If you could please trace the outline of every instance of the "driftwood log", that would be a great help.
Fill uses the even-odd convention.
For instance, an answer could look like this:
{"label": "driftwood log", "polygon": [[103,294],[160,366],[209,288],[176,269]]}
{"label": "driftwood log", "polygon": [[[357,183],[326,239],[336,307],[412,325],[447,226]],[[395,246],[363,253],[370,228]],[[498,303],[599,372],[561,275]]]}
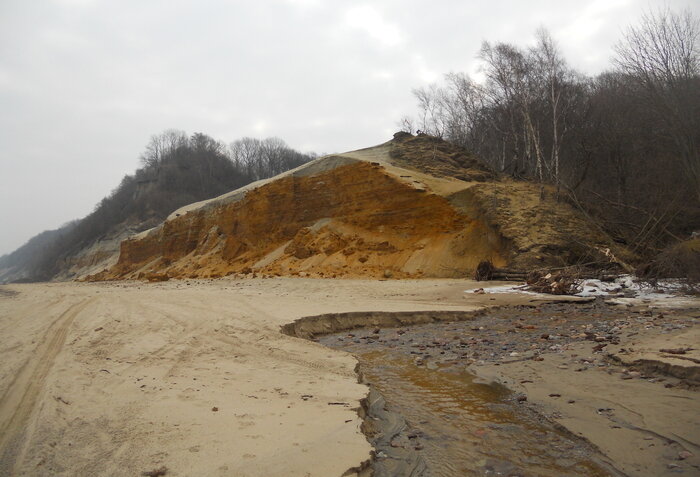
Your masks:
{"label": "driftwood log", "polygon": [[527,290],[540,293],[559,295],[573,295],[581,291],[580,285],[581,281],[578,277],[564,271],[559,271],[551,273],[539,271],[534,271],[529,273],[526,281],[528,285]]}
{"label": "driftwood log", "polygon": [[488,261],[481,261],[477,267],[474,274],[474,279],[478,281],[496,280],[517,281],[525,281],[527,277],[527,272],[502,268],[498,268],[493,266],[492,262]]}
{"label": "driftwood log", "polygon": [[562,274],[575,280],[598,279],[606,282],[615,280],[621,274],[603,270],[597,270],[575,266],[558,268],[553,268],[534,270],[529,271],[495,267],[491,261],[483,261],[478,264],[474,273],[474,279],[478,281],[498,280],[511,281],[528,281],[528,277],[537,272],[543,276],[556,273],[560,279]]}

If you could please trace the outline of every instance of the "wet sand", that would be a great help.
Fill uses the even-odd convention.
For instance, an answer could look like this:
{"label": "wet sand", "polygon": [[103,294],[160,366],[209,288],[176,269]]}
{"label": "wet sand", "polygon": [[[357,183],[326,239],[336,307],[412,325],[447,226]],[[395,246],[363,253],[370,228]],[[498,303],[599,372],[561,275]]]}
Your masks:
{"label": "wet sand", "polygon": [[[592,303],[505,307],[488,311],[463,322],[427,324],[386,329],[353,330],[321,337],[319,342],[351,352],[360,360],[363,379],[383,394],[391,410],[402,415],[409,425],[388,442],[378,443],[388,460],[404,460],[403,455],[393,456],[395,447],[417,451],[431,475],[488,475],[499,471],[504,475],[660,475],[697,472],[699,462],[693,455],[680,459],[686,451],[696,455],[700,413],[696,376],[686,370],[669,370],[680,377],[668,376],[665,369],[644,365],[628,365],[640,354],[642,343],[647,343],[646,357],[653,360],[649,345],[658,349],[689,348],[699,319],[690,311],[651,311],[645,308],[611,307],[599,300]],[[682,419],[667,414],[672,407],[683,408]],[[655,342],[648,344],[646,336],[655,336]],[[692,353],[677,355],[678,362]],[[576,433],[561,432],[566,427]]]}
{"label": "wet sand", "polygon": [[[476,284],[462,280],[331,280],[275,279],[173,281],[155,284],[131,282],[107,283],[14,285],[2,287],[0,301],[0,475],[136,475],[166,466],[169,475],[277,475],[340,476],[370,459],[370,446],[360,429],[359,403],[367,394],[367,386],[357,383],[356,360],[346,353],[279,333],[281,326],[306,316],[345,312],[468,311],[495,304],[529,303],[537,297],[464,294]],[[687,421],[697,404],[696,396],[664,413],[663,420]],[[632,392],[628,404],[633,407],[649,400]]]}

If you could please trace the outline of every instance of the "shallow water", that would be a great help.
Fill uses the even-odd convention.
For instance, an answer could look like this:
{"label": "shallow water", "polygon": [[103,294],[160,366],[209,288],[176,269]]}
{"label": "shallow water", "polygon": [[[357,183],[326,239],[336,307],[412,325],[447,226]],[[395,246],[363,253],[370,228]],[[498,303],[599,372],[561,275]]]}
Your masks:
{"label": "shallow water", "polygon": [[[476,475],[481,476],[592,476],[613,475],[596,457],[592,449],[585,443],[559,430],[539,416],[525,408],[508,389],[500,385],[481,383],[467,371],[464,363],[452,361],[417,364],[414,350],[417,344],[429,344],[430,336],[443,336],[454,329],[454,324],[419,325],[405,333],[414,333],[411,348],[391,345],[370,339],[357,339],[362,332],[355,332],[357,336],[341,333],[320,338],[320,343],[350,352],[358,358],[364,379],[383,395],[391,411],[399,413],[412,428],[392,440],[392,447],[416,448],[426,464],[428,476],[442,476]],[[396,333],[390,329],[380,333]]]}

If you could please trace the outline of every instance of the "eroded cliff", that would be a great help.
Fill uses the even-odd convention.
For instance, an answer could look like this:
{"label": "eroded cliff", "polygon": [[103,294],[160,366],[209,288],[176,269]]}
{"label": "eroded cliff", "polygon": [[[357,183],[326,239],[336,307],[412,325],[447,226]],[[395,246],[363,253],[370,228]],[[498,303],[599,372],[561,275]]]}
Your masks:
{"label": "eroded cliff", "polygon": [[270,275],[302,275],[332,277],[445,277],[470,275],[479,261],[490,260],[497,266],[515,265],[525,267],[577,264],[591,256],[607,261],[606,252],[621,253],[607,237],[570,206],[545,195],[538,186],[495,177],[460,150],[434,138],[402,136],[377,147],[319,159],[293,171],[212,200],[188,206],[172,214],[162,225],[122,242],[118,263],[90,278],[99,280],[128,278],[217,277],[235,273]]}

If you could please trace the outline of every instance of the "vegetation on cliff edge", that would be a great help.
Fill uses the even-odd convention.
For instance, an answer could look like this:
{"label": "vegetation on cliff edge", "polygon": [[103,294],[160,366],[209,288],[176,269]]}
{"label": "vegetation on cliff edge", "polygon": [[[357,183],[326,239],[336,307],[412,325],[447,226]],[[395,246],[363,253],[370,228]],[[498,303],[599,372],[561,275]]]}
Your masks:
{"label": "vegetation on cliff edge", "polygon": [[199,132],[189,136],[182,131],[168,130],[152,137],[141,157],[142,166],[132,174],[124,176],[119,186],[97,204],[92,213],[82,219],[73,221],[56,230],[42,232],[15,251],[0,258],[0,281],[43,281],[50,280],[65,270],[73,256],[92,244],[113,234],[117,235],[128,229],[135,232],[153,227],[166,218],[173,210],[188,204],[220,195],[259,179],[270,177],[300,165],[314,158],[314,154],[303,154],[288,147],[280,138],[259,139],[243,138],[228,145]]}

